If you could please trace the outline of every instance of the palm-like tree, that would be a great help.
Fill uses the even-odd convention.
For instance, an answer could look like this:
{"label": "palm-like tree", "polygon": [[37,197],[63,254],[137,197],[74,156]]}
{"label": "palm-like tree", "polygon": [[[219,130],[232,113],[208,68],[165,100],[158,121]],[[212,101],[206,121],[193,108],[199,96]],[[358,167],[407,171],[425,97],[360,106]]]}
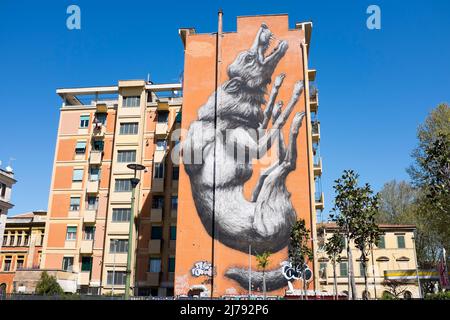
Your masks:
{"label": "palm-like tree", "polygon": [[268,266],[270,262],[270,260],[269,259],[271,254],[270,253],[266,251],[261,254],[256,255],[256,257],[258,264],[258,268],[262,269],[263,275],[263,295],[265,299],[266,297],[266,284],[265,271]]}

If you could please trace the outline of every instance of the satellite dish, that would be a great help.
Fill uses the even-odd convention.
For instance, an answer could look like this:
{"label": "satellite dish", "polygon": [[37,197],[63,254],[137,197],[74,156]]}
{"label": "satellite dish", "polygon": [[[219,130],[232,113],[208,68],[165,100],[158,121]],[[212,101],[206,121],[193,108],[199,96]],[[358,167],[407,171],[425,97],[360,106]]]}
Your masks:
{"label": "satellite dish", "polygon": [[12,173],[13,172],[13,168],[11,166],[7,166],[5,169],[6,171]]}

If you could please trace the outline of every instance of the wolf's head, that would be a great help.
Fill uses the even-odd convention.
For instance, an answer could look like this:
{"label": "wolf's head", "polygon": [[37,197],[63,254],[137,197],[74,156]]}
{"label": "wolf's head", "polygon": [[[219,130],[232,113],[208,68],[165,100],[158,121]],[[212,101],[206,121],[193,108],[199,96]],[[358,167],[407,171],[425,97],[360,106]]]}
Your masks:
{"label": "wolf's head", "polygon": [[284,40],[279,42],[272,52],[266,56],[264,55],[269,47],[271,40],[274,39],[272,32],[268,29],[267,25],[263,23],[259,29],[253,44],[249,50],[241,52],[237,57],[233,63],[228,66],[228,74],[229,78],[239,82],[238,86],[242,88],[246,87],[252,91],[261,91],[265,93],[266,87],[271,81],[272,75],[277,65],[288,49],[288,43]]}

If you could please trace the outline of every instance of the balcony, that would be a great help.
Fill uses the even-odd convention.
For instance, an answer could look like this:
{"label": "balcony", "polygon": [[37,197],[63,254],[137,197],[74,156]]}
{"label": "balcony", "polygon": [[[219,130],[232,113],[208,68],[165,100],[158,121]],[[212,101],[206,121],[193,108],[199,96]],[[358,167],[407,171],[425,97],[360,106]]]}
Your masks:
{"label": "balcony", "polygon": [[151,239],[149,242],[149,254],[159,254],[161,251],[161,240],[159,239]]}
{"label": "balcony", "polygon": [[87,193],[98,193],[99,187],[99,181],[97,180],[95,181],[87,181],[87,185],[86,190]]}
{"label": "balcony", "polygon": [[315,204],[316,210],[323,210],[324,208],[324,196],[323,192],[316,192],[315,195]]}
{"label": "balcony", "polygon": [[318,90],[316,89],[312,89],[310,93],[310,111],[313,112],[317,112],[318,108]]}
{"label": "balcony", "polygon": [[158,272],[147,272],[147,285],[152,286],[159,286],[160,277],[160,273]]}
{"label": "balcony", "polygon": [[91,165],[97,165],[101,164],[103,152],[101,151],[96,150],[92,150],[90,153],[89,162]]}
{"label": "balcony", "polygon": [[161,208],[153,208],[151,209],[150,220],[152,222],[162,222],[163,213],[163,209]]}
{"label": "balcony", "polygon": [[319,160],[315,160],[314,163],[314,176],[321,176],[322,174],[322,159],[320,158],[317,159]]}
{"label": "balcony", "polygon": [[96,210],[90,210],[86,209],[83,214],[83,223],[95,223],[96,219]]}
{"label": "balcony", "polygon": [[106,127],[100,123],[95,123],[93,126],[93,131],[92,136],[95,138],[100,139],[104,138],[106,131]]}
{"label": "balcony", "polygon": [[320,140],[320,123],[319,121],[316,121],[312,122],[312,141],[316,143],[318,143]]}
{"label": "balcony", "polygon": [[166,122],[162,122],[164,123],[157,123],[156,126],[155,135],[158,136],[166,136],[168,132],[168,123]]}
{"label": "balcony", "polygon": [[92,254],[93,248],[93,240],[83,240],[81,241],[80,250],[80,254]]}
{"label": "balcony", "polygon": [[83,271],[78,274],[78,284],[82,286],[86,286],[89,285],[90,281],[90,272],[88,271]]}
{"label": "balcony", "polygon": [[153,178],[152,183],[152,192],[164,192],[164,179],[162,178]]}

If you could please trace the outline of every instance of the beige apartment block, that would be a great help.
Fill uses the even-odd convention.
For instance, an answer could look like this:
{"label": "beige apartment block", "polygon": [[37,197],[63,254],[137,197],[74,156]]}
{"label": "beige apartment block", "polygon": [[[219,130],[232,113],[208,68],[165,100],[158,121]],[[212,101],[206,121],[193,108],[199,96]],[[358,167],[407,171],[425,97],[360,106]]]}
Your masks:
{"label": "beige apartment block", "polygon": [[[178,178],[177,167],[172,164],[170,153],[176,143],[171,140],[171,133],[181,119],[181,84],[155,84],[141,80],[125,80],[113,86],[57,89],[57,93],[63,100],[60,116],[48,209],[48,216],[41,268],[69,272],[75,275],[77,292],[93,294],[124,294],[128,245],[132,248],[131,286],[135,294],[143,290],[148,293],[170,294],[174,282],[170,280],[169,259],[175,255],[170,245],[176,225],[177,183],[171,181]],[[135,210],[131,213],[131,188],[130,179],[134,177],[134,172],[126,166],[132,162],[145,166],[145,170],[136,174],[140,180],[135,193]],[[146,276],[150,271],[150,263],[160,276],[156,279]],[[128,244],[130,218],[134,226],[132,243]],[[159,250],[149,250],[155,239],[161,242]],[[149,262],[158,258],[159,263]]]}

